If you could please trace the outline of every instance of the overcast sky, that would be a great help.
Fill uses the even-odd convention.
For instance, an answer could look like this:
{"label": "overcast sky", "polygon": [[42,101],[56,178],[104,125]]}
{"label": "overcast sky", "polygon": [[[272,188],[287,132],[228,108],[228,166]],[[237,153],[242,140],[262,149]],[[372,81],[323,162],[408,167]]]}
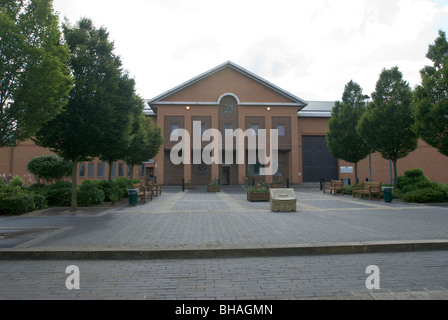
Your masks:
{"label": "overcast sky", "polygon": [[97,27],[104,26],[110,33],[110,38],[115,44],[115,53],[122,57],[123,65],[137,82],[137,93],[145,99],[150,99],[229,60],[305,100],[340,100],[346,83],[353,79],[363,87],[365,94],[371,94],[382,68],[398,67],[412,87],[420,83],[419,70],[431,63],[425,57],[429,46],[437,37],[440,29],[448,33],[448,0],[316,0],[310,1],[288,0],[119,0],[54,0],[54,7],[63,21],[65,17],[73,24],[82,17],[91,18]]}

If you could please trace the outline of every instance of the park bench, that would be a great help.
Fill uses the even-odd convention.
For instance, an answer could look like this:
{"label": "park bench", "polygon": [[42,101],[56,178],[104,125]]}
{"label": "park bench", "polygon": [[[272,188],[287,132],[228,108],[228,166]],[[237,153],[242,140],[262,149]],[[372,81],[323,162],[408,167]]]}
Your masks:
{"label": "park bench", "polygon": [[148,183],[147,188],[148,192],[152,193],[151,194],[151,199],[152,201],[152,196],[158,196],[162,194],[162,186],[157,184]]}
{"label": "park bench", "polygon": [[[139,191],[137,195],[145,205],[146,201],[146,188],[143,186],[142,188],[141,184],[133,184],[132,187],[134,189],[138,189]],[[150,193],[150,197],[152,201],[152,193]]]}
{"label": "park bench", "polygon": [[379,200],[381,200],[381,187],[382,183],[380,182],[362,182],[361,184],[357,185],[353,185],[352,189],[353,197],[354,199],[356,194],[361,194],[362,199],[364,195],[369,195],[369,200],[372,200],[372,195],[377,195]]}
{"label": "park bench", "polygon": [[330,192],[331,195],[332,193],[336,195],[339,190],[340,192],[340,194],[343,195],[343,181],[337,180],[332,180],[331,182],[325,183],[323,185],[323,193],[325,194],[328,189]]}

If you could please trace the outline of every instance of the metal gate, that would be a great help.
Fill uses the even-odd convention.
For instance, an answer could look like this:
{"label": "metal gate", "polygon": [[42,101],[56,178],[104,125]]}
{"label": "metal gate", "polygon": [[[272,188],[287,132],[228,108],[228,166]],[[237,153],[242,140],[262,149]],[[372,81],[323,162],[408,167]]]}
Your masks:
{"label": "metal gate", "polygon": [[338,179],[338,163],[337,159],[333,157],[328,149],[325,136],[302,136],[303,168],[303,176],[304,182],[319,182],[322,177],[325,181],[329,181],[332,179]]}

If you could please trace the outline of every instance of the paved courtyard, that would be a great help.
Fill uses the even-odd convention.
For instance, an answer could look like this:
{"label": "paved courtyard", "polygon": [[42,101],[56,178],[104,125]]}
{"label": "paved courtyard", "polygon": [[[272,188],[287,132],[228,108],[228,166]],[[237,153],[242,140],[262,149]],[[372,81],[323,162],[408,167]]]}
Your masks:
{"label": "paved courtyard", "polygon": [[[237,258],[219,257],[212,259],[194,256],[195,250],[210,250],[269,248],[306,248],[316,246],[334,246],[358,244],[377,244],[448,243],[448,207],[441,205],[424,205],[353,198],[347,195],[342,196],[326,195],[315,189],[296,189],[297,212],[271,212],[269,202],[248,202],[242,188],[224,188],[222,193],[208,193],[204,190],[182,191],[171,189],[164,190],[162,195],[149,202],[132,207],[127,205],[80,209],[74,214],[63,208],[53,208],[17,217],[0,217],[0,299],[199,299],[304,299],[324,297],[430,299],[448,299],[448,250],[401,251],[400,245],[394,250],[360,255],[342,251],[335,255],[300,255],[288,254],[262,257],[251,254]],[[173,250],[170,258],[145,259],[127,258],[96,259],[94,255],[59,259],[55,256],[39,259],[32,256],[36,252],[120,252]],[[81,268],[82,290],[69,292],[65,287],[65,267],[74,263]],[[373,264],[381,268],[382,289],[373,292],[365,289],[366,267]],[[9,253],[25,253],[20,259],[7,258]],[[182,252],[191,252],[194,259],[187,259],[183,256],[175,257]],[[30,255],[33,261],[27,261],[26,254]]]}
{"label": "paved courtyard", "polygon": [[202,190],[181,191],[170,189],[164,191],[162,195],[149,202],[135,206],[108,207],[93,209],[80,209],[75,215],[64,209],[50,209],[19,217],[0,217],[0,249],[11,250],[129,249],[158,250],[162,249],[235,248],[284,246],[392,241],[407,241],[448,240],[448,207],[401,203],[396,201],[389,203],[382,201],[323,194],[319,190],[296,189],[298,212],[271,212],[269,202],[248,202],[242,188],[228,188],[219,193],[208,193]]}

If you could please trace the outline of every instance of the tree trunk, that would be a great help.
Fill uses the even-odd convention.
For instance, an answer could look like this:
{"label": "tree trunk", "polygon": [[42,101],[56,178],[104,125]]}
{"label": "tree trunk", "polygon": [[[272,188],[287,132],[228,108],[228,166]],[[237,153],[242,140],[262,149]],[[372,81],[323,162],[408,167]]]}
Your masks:
{"label": "tree trunk", "polygon": [[393,178],[394,188],[397,189],[397,171],[398,173],[397,168],[397,159],[393,159],[392,162],[393,160],[394,180]]}
{"label": "tree trunk", "polygon": [[354,183],[355,185],[358,184],[359,179],[358,178],[358,163],[353,164],[355,165],[355,183]]}
{"label": "tree trunk", "polygon": [[109,168],[108,166],[108,181],[112,181],[112,170],[113,162],[110,162],[109,160],[108,164]]}
{"label": "tree trunk", "polygon": [[77,209],[77,171],[79,159],[79,157],[74,157],[76,158],[72,159],[72,183],[71,202],[71,211],[76,211]]}
{"label": "tree trunk", "polygon": [[127,165],[131,167],[130,177],[131,187],[133,183],[133,177],[134,165],[129,165],[129,164]]}

